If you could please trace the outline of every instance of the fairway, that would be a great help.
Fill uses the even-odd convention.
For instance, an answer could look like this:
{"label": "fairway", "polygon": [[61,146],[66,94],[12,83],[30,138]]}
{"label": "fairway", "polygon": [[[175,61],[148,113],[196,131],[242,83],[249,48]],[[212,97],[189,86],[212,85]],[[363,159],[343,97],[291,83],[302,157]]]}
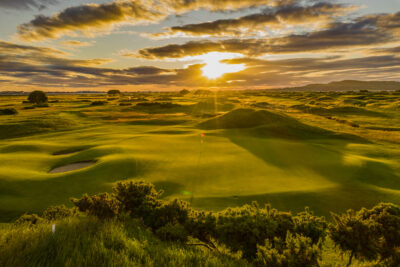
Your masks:
{"label": "fairway", "polygon": [[[18,114],[0,116],[0,222],[8,222],[27,212],[40,212],[51,205],[64,204],[71,206],[70,197],[79,197],[85,193],[93,194],[110,190],[116,182],[134,179],[143,179],[151,182],[164,191],[163,198],[180,198],[188,201],[196,208],[215,211],[252,202],[269,203],[282,210],[299,211],[308,206],[319,215],[329,215],[329,211],[342,212],[349,208],[370,207],[382,201],[400,203],[400,131],[394,128],[400,121],[400,95],[395,93],[270,93],[244,91],[181,96],[175,93],[125,94],[119,98],[109,99],[104,95],[49,95],[50,106],[30,109],[31,104],[21,104],[25,97],[1,96],[0,108],[12,106],[18,110]],[[90,105],[95,101],[107,101],[102,105]]]}

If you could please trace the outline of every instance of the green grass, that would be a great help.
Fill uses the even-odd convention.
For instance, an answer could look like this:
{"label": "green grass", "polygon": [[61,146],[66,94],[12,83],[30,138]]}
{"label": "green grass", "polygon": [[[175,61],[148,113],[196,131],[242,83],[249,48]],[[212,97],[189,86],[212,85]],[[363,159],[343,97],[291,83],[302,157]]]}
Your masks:
{"label": "green grass", "polygon": [[227,255],[223,255],[193,246],[185,246],[181,244],[161,242],[148,231],[133,222],[123,224],[116,221],[102,222],[93,218],[72,218],[56,223],[56,230],[54,235],[51,230],[51,224],[42,224],[36,227],[18,226],[11,226],[6,229],[0,229],[0,266],[78,266],[183,266],[250,266],[245,262]]}
{"label": "green grass", "polygon": [[[91,106],[81,100],[103,101],[108,98],[102,95],[84,96],[50,96],[50,100],[60,100],[43,109],[23,110],[22,97],[0,97],[0,108],[7,106],[18,109],[18,114],[0,117],[0,222],[9,222],[25,212],[40,212],[50,205],[69,204],[69,197],[79,197],[85,193],[96,193],[110,190],[116,182],[136,178],[148,180],[164,191],[164,198],[176,197],[190,201],[195,208],[210,210],[219,210],[257,200],[261,203],[270,203],[282,210],[300,211],[309,205],[317,214],[329,216],[328,211],[341,212],[349,208],[369,207],[383,201],[399,204],[400,194],[400,132],[382,130],[400,123],[400,110],[394,110],[392,104],[400,100],[400,95],[389,95],[382,97],[375,93],[359,95],[355,93],[299,93],[228,92],[210,96],[197,96],[190,94],[184,97],[177,97],[172,94],[149,94],[124,96],[103,106]],[[361,126],[356,128],[327,119],[323,116],[291,108],[295,105],[305,105],[314,100],[336,118],[349,120]],[[49,174],[48,170],[71,163],[95,160],[96,164],[86,168],[65,173]],[[370,105],[350,110],[343,103],[345,99],[360,97],[364,101],[375,100],[382,105],[378,108]],[[166,99],[174,105],[134,106],[137,99],[147,98],[149,103],[165,103],[155,99]],[[118,101],[129,101],[133,103],[133,107],[120,107]],[[269,105],[253,105],[256,103],[268,103]]]}

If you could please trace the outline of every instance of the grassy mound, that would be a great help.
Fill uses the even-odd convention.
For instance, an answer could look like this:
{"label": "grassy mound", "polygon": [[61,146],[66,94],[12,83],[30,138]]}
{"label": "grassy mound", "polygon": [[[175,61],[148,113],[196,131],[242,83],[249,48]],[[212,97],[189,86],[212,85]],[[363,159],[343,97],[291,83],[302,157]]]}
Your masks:
{"label": "grassy mound", "polygon": [[315,107],[310,106],[302,104],[298,105],[295,105],[291,107],[295,109],[307,113],[314,114],[323,116],[336,115],[356,115],[361,116],[382,117],[387,117],[387,115],[382,113],[369,110],[357,107],[351,106],[345,106],[329,108]]}
{"label": "grassy mound", "polygon": [[242,109],[238,109],[213,119],[208,120],[199,124],[199,128],[204,129],[242,129],[246,130],[246,133],[259,137],[269,137],[293,139],[332,138],[351,139],[360,142],[364,140],[356,136],[332,132],[324,129],[305,124],[289,116],[264,110]]}

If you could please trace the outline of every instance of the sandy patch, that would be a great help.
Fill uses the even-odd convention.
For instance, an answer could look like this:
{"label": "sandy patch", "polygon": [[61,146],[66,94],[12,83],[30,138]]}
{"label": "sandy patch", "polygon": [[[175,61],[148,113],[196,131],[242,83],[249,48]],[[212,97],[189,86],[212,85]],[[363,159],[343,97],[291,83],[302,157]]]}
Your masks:
{"label": "sandy patch", "polygon": [[63,166],[57,167],[49,171],[49,173],[60,173],[72,171],[88,167],[96,163],[96,161],[88,161],[84,162],[79,162],[68,164]]}

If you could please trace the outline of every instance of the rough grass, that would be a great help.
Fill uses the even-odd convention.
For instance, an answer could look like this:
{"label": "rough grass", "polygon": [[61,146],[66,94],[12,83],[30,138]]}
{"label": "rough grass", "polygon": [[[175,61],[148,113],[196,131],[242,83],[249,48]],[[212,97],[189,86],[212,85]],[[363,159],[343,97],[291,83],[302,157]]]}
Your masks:
{"label": "rough grass", "polygon": [[102,222],[94,218],[74,218],[56,222],[56,233],[52,234],[51,224],[44,223],[34,227],[29,227],[25,225],[17,226],[11,226],[5,229],[0,229],[0,266],[8,267],[15,266],[91,266],[95,267],[102,266],[232,266],[245,266],[250,265],[245,262],[228,256],[210,252],[204,249],[182,245],[175,243],[164,243],[155,238],[150,232],[145,230],[134,222],[121,223],[116,221]]}

